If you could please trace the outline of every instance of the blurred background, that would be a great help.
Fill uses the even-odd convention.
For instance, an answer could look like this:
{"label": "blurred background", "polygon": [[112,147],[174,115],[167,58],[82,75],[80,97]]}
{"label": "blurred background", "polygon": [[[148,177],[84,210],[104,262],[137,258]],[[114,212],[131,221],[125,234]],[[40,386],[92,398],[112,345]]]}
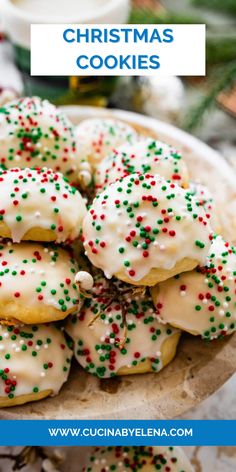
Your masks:
{"label": "blurred background", "polygon": [[[121,108],[139,112],[174,124],[198,136],[221,152],[235,165],[235,146],[236,142],[235,131],[236,107],[236,0],[120,0],[124,13],[120,20],[132,23],[150,23],[154,24],[169,23],[205,23],[207,27],[207,43],[206,47],[207,65],[207,76],[202,78],[187,77],[183,78],[176,77],[166,78],[153,77],[145,78],[135,77],[131,78],[125,77],[119,79],[111,77],[102,78],[96,77],[29,77],[30,54],[24,36],[25,25],[18,27],[17,9],[22,12],[20,6],[24,3],[26,11],[30,4],[34,5],[35,20],[40,1],[36,0],[0,0],[0,17],[2,21],[0,28],[0,104],[17,95],[39,95],[60,105],[67,104],[81,104]],[[106,16],[106,22],[114,22],[112,17]],[[15,7],[6,12],[8,5]],[[9,37],[15,47],[8,42]],[[102,5],[110,1],[103,0]],[[76,3],[81,6],[80,0]]]}

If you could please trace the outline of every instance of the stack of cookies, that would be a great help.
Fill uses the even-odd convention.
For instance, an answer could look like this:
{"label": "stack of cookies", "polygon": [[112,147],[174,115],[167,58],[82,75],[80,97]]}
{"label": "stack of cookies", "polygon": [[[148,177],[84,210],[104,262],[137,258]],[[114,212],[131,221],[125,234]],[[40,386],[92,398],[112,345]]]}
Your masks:
{"label": "stack of cookies", "polygon": [[76,172],[75,146],[72,129],[66,118],[51,105],[38,99],[23,99],[0,110],[0,151],[2,167],[0,174],[0,323],[0,406],[11,406],[57,394],[68,377],[72,355],[72,351],[60,327],[54,323],[79,310],[81,305],[79,286],[73,282],[79,266],[66,246],[80,236],[82,221],[86,212],[86,205],[79,191],[72,187],[67,179],[59,170],[70,178],[75,178]]}

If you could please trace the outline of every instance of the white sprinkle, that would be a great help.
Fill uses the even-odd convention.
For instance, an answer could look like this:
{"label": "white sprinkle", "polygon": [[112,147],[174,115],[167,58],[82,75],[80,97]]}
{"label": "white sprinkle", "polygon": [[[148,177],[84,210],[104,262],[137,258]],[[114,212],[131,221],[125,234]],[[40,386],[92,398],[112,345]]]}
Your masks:
{"label": "white sprinkle", "polygon": [[81,289],[86,290],[91,290],[93,287],[94,282],[93,278],[91,274],[85,271],[80,271],[75,275],[74,282],[79,285],[79,289],[81,286]]}

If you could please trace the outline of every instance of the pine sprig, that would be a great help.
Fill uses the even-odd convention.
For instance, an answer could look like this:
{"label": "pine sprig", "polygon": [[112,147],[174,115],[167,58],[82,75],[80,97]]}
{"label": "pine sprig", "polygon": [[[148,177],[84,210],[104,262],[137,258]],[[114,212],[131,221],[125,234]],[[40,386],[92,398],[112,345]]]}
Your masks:
{"label": "pine sprig", "polygon": [[227,63],[235,59],[236,55],[236,34],[231,34],[229,35],[207,35],[206,50],[206,57],[207,65],[215,65],[220,64]]}
{"label": "pine sprig", "polygon": [[230,90],[236,81],[236,61],[233,62],[221,67],[214,73],[214,77],[211,77],[210,82],[211,86],[209,91],[196,106],[191,108],[188,112],[185,118],[183,123],[183,127],[186,131],[191,132],[201,125],[206,112],[211,110],[215,104],[216,99],[220,92]]}
{"label": "pine sprig", "polygon": [[226,13],[236,15],[236,4],[235,0],[223,0],[225,1],[219,0],[192,0],[192,4],[197,7],[201,7],[206,8],[213,11],[213,10],[217,10],[217,11]]}
{"label": "pine sprig", "polygon": [[[207,25],[206,57],[208,66],[221,64],[229,62],[235,59],[236,43],[236,34],[224,35],[226,34],[211,34],[211,25]],[[205,24],[206,22],[205,18],[198,16],[187,14],[180,14],[172,12],[161,11],[161,12],[154,11],[148,8],[133,8],[131,12],[130,23],[135,24],[194,24],[201,23]]]}
{"label": "pine sprig", "polygon": [[205,23],[205,20],[199,15],[180,14],[173,12],[169,11],[169,12],[165,11],[157,12],[159,11],[154,11],[148,8],[133,8],[130,16],[129,23],[134,24],[192,24]]}

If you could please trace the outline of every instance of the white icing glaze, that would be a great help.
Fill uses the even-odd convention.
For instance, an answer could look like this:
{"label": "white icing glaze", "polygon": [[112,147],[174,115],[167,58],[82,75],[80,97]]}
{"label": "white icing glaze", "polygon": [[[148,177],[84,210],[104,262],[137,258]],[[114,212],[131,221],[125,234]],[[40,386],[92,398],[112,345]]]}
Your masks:
{"label": "white icing glaze", "polygon": [[65,250],[53,245],[46,245],[35,243],[22,243],[18,244],[6,243],[0,243],[0,302],[2,303],[14,300],[23,307],[38,306],[46,305],[51,306],[63,312],[75,308],[79,309],[80,304],[79,297],[79,291],[74,282],[75,275],[78,270],[78,264],[71,258],[69,253]]}
{"label": "white icing glaze", "polygon": [[137,140],[137,135],[134,129],[129,125],[121,121],[112,118],[102,119],[93,118],[85,120],[80,123],[75,130],[75,132],[77,143],[78,154],[81,162],[88,160],[95,168],[100,161],[115,148],[125,143],[130,143]]}
{"label": "white icing glaze", "polygon": [[95,198],[90,210],[84,218],[83,225],[84,246],[88,257],[95,266],[101,268],[108,278],[121,272],[134,281],[138,281],[148,274],[152,268],[171,269],[175,266],[177,262],[187,257],[197,261],[201,264],[204,264],[210,245],[211,230],[203,208],[196,205],[196,200],[177,185],[168,182],[159,176],[141,175],[133,174],[111,185],[103,192]]}
{"label": "white icing glaze", "polygon": [[84,467],[83,472],[101,472],[113,470],[113,466],[115,466],[114,470],[121,472],[128,471],[133,471],[154,472],[158,471],[163,472],[193,472],[193,468],[185,454],[181,448],[177,447],[156,446],[154,447],[141,446],[133,447],[130,446],[126,447],[97,447],[92,450],[86,466]]}
{"label": "white icing glaze", "polygon": [[195,197],[198,203],[198,205],[203,207],[207,215],[209,215],[209,219],[211,226],[217,234],[220,230],[220,224],[219,219],[217,214],[216,203],[209,189],[205,186],[198,182],[190,182],[190,187],[188,191],[189,193]]}
{"label": "white icing glaze", "polygon": [[[79,363],[89,372],[104,378],[114,376],[121,367],[133,367],[137,364],[147,359],[151,359],[151,366],[153,371],[160,371],[162,367],[162,359],[161,348],[165,340],[172,337],[178,331],[168,325],[162,325],[158,322],[152,300],[150,295],[132,294],[129,285],[117,281],[110,285],[103,276],[96,276],[95,281],[92,300],[87,298],[79,314],[70,318],[67,323],[65,329],[74,341],[74,354]],[[127,331],[127,340],[123,343],[125,337],[120,297],[114,297],[115,286],[122,290],[123,309],[126,315]]]}
{"label": "white icing glaze", "polygon": [[56,171],[60,171],[72,181],[76,183],[79,167],[74,132],[71,122],[67,118],[60,110],[46,100],[42,100],[37,97],[26,97],[10,102],[0,109],[0,163],[4,169],[15,167],[42,167],[46,166]]}
{"label": "white icing glaze", "polygon": [[193,271],[184,273],[177,277],[172,278],[158,285],[154,290],[154,299],[157,304],[158,313],[162,321],[178,326],[183,329],[202,336],[207,339],[214,339],[225,335],[230,334],[236,330],[236,309],[235,302],[236,280],[236,251],[218,235],[212,243],[207,260],[207,265],[200,269],[198,268]]}
{"label": "white icing glaze", "polygon": [[97,168],[95,175],[95,182],[98,189],[102,189],[109,184],[127,175],[138,172],[145,173],[157,174],[182,186],[186,187],[188,183],[188,173],[186,165],[183,160],[181,155],[172,147],[165,143],[148,138],[136,143],[129,145],[125,144],[116,149],[110,154],[103,159]]}
{"label": "white icing glaze", "polygon": [[35,393],[44,391],[49,389],[52,390],[52,395],[56,395],[67,378],[69,373],[72,353],[67,344],[63,333],[53,325],[33,325],[9,327],[0,325],[0,397],[13,398],[22,395]]}
{"label": "white icing glaze", "polygon": [[19,169],[15,168],[7,171],[0,171],[0,192],[1,196],[0,211],[0,215],[1,221],[5,223],[11,231],[11,236],[14,242],[20,242],[28,230],[36,227],[55,231],[57,242],[65,242],[68,238],[72,240],[79,236],[82,224],[82,220],[86,213],[86,207],[83,199],[80,193],[74,188],[69,183],[60,173],[55,173],[46,168],[34,170],[28,169]]}

